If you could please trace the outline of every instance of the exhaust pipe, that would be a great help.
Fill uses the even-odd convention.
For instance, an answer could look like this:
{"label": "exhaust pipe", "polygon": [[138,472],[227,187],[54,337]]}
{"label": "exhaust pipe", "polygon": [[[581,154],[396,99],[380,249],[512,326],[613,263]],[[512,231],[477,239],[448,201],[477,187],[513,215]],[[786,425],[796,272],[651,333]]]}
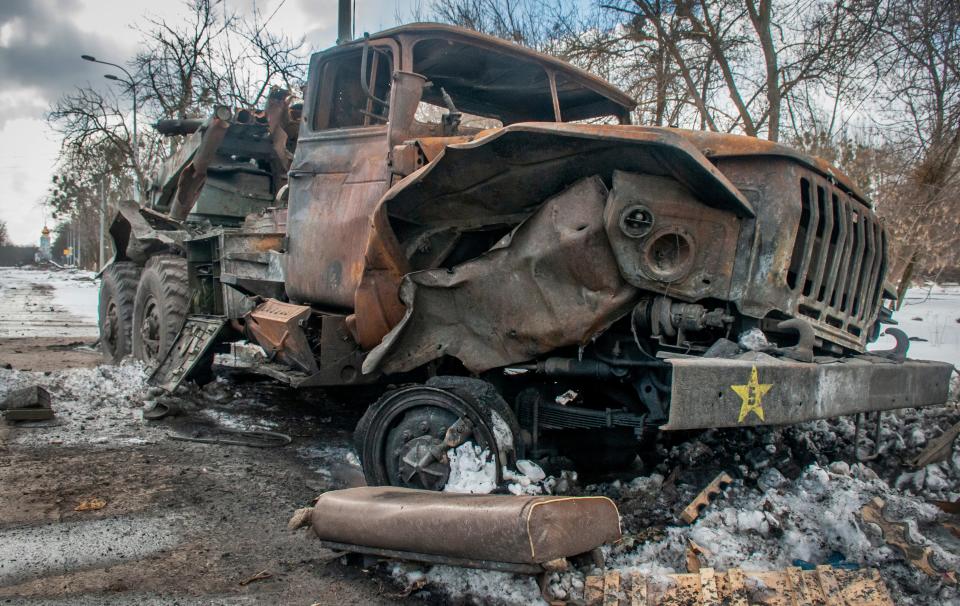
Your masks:
{"label": "exhaust pipe", "polygon": [[339,45],[349,42],[353,40],[353,0],[338,0],[338,35],[336,43]]}
{"label": "exhaust pipe", "polygon": [[235,122],[239,124],[249,124],[254,122],[254,117],[251,111],[246,109],[241,109],[236,112],[235,118]]}

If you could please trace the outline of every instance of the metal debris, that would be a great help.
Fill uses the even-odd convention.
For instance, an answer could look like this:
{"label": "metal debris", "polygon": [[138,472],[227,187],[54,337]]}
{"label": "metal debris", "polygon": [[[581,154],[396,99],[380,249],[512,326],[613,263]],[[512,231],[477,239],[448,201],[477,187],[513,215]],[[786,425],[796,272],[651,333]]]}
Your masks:
{"label": "metal debris", "polygon": [[614,605],[626,603],[641,606],[680,604],[688,606],[767,604],[789,604],[796,606],[894,606],[888,590],[876,569],[864,569],[855,571],[834,569],[829,566],[818,566],[816,570],[806,571],[794,567],[776,571],[750,572],[735,568],[720,573],[711,568],[704,568],[695,573],[667,575],[667,582],[635,573],[625,575],[612,570],[601,576],[587,576],[585,583],[583,601],[587,606]]}
{"label": "metal debris", "polygon": [[239,582],[239,586],[245,586],[251,583],[258,581],[269,579],[273,577],[272,573],[268,572],[268,570],[263,570],[248,578]]}
{"label": "metal debris", "polygon": [[909,563],[929,576],[951,584],[957,584],[956,573],[949,571],[941,572],[934,567],[930,560],[933,550],[929,547],[916,545],[909,541],[909,526],[904,522],[894,522],[887,519],[883,513],[885,501],[876,496],[861,509],[861,517],[864,522],[875,524],[879,526],[884,540],[889,544],[897,548]]}
{"label": "metal debris", "polygon": [[701,570],[702,564],[700,557],[701,555],[707,558],[712,557],[712,552],[701,546],[688,537],[688,546],[685,554],[687,570],[688,573],[696,573]]}
{"label": "metal debris", "polygon": [[4,418],[8,421],[37,421],[53,419],[54,413],[51,406],[51,398],[49,392],[41,386],[36,385],[13,391],[0,404],[0,408],[3,412]]}
{"label": "metal debris", "polygon": [[711,481],[684,509],[679,516],[681,520],[687,524],[691,524],[699,515],[702,510],[728,486],[734,481],[728,473],[722,472]]}
{"label": "metal debris", "polygon": [[168,439],[180,441],[185,441],[210,444],[247,446],[257,448],[268,448],[285,446],[292,442],[292,438],[288,435],[282,433],[263,430],[253,430],[247,431],[224,428],[218,428],[214,431],[231,436],[237,436],[232,438],[216,436],[206,437],[198,436],[188,436],[171,433],[167,435]]}
{"label": "metal debris", "polygon": [[106,500],[99,498],[90,498],[92,499],[82,500],[73,510],[79,512],[86,511],[99,510],[105,507],[107,503]]}
{"label": "metal debris", "polygon": [[949,428],[936,438],[930,441],[924,449],[915,459],[910,462],[910,465],[918,469],[934,463],[938,463],[945,460],[950,456],[953,443],[960,434],[960,421]]}

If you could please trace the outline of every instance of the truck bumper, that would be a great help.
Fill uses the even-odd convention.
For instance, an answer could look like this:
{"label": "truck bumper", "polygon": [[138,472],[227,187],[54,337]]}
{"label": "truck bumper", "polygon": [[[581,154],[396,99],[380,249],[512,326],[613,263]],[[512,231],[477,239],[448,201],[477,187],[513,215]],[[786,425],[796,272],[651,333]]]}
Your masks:
{"label": "truck bumper", "polygon": [[946,403],[953,365],[939,362],[910,360],[896,362],[869,356],[840,359],[826,363],[805,363],[773,358],[761,354],[756,361],[712,358],[680,358],[668,360],[672,366],[672,390],[668,421],[661,429],[670,430],[788,424],[865,412],[938,405]]}

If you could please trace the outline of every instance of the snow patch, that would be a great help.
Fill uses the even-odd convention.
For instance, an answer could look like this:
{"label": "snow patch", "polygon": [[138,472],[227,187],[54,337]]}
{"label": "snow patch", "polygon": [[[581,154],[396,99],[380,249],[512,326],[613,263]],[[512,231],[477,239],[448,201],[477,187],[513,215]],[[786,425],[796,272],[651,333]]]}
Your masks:
{"label": "snow patch", "polygon": [[[66,445],[106,443],[117,440],[163,438],[160,430],[144,424],[141,413],[142,404],[147,390],[147,374],[140,363],[127,363],[119,366],[101,366],[93,368],[75,368],[48,373],[12,370],[0,370],[0,401],[13,390],[39,384],[50,392],[55,418],[52,422],[43,422],[38,425],[49,429],[37,432],[17,431],[11,439],[18,444],[45,445],[52,442]],[[20,424],[27,428],[31,424]]]}
{"label": "snow patch", "polygon": [[450,474],[443,491],[451,493],[472,494],[490,494],[497,486],[496,464],[491,453],[470,441],[455,448],[449,449],[448,454]]}
{"label": "snow patch", "polygon": [[743,348],[750,351],[763,351],[769,349],[771,346],[764,333],[758,328],[752,328],[741,333],[738,340],[739,345]]}
{"label": "snow patch", "polygon": [[[908,354],[909,358],[943,361],[960,367],[960,285],[929,285],[928,286],[908,289],[900,310],[894,314],[894,318],[898,323],[898,327],[910,337],[917,340],[911,340]],[[874,350],[893,349],[896,340],[890,336],[883,336],[867,349]]]}

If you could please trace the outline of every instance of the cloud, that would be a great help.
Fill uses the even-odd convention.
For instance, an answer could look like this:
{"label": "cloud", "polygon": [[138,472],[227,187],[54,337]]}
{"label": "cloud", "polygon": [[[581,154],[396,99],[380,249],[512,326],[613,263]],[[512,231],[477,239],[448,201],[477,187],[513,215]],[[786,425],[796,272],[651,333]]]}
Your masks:
{"label": "cloud", "polygon": [[[90,75],[89,71],[81,68],[79,54],[108,56],[119,55],[119,47],[110,41],[107,36],[84,31],[75,25],[72,18],[81,7],[77,0],[6,0],[0,3],[0,78],[7,90],[26,89],[34,91],[39,99],[21,109],[32,116],[41,116],[43,107],[74,85],[84,82]],[[8,117],[4,114],[0,114],[0,124]]]}

